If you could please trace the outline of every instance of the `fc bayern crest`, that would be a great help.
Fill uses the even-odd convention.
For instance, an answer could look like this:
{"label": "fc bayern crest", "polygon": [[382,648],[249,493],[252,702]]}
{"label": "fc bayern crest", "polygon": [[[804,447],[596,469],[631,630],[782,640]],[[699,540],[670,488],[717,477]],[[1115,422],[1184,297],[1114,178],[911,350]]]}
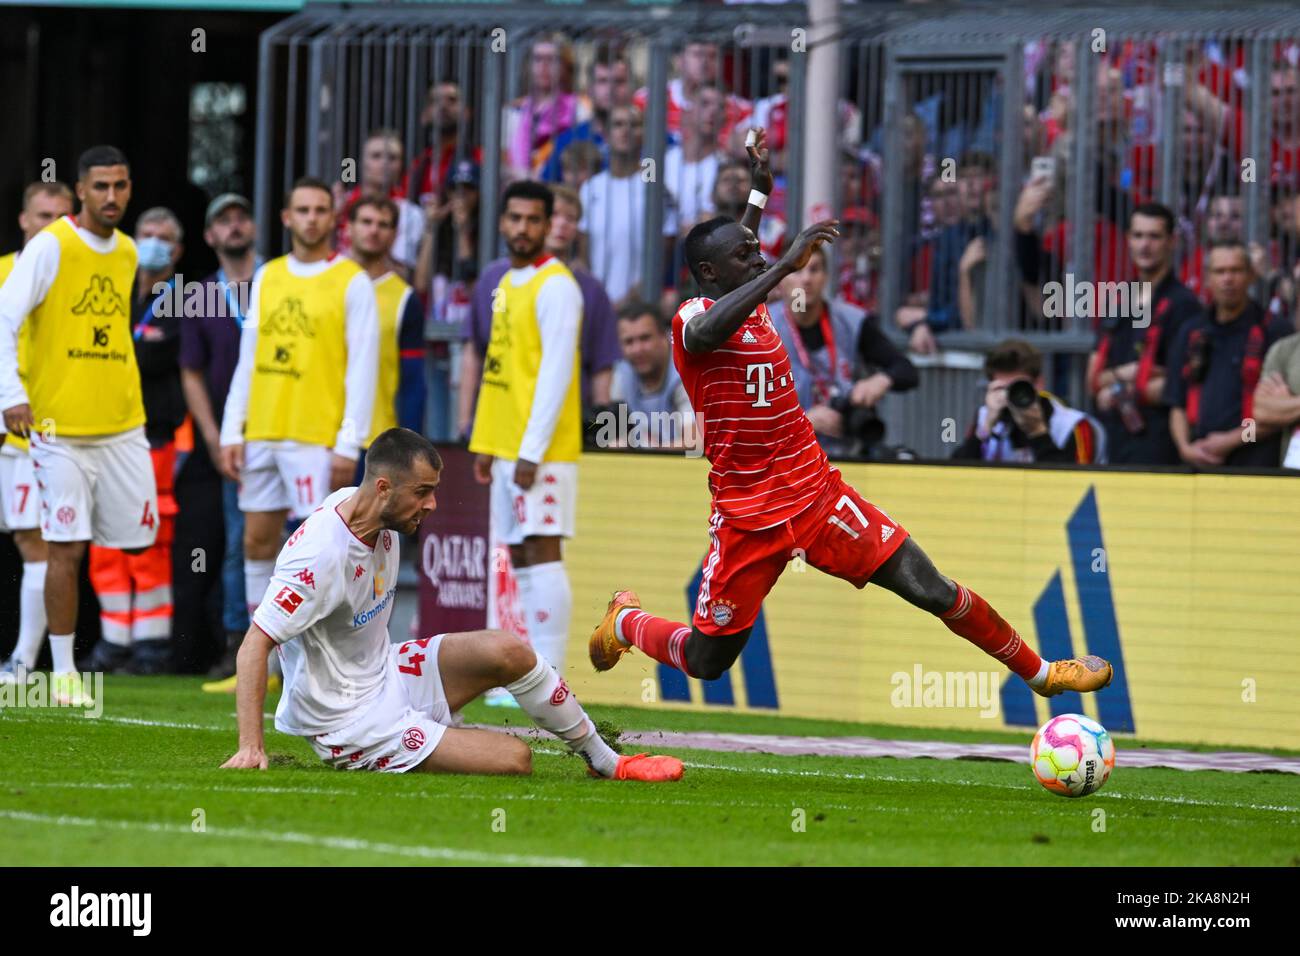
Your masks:
{"label": "fc bayern crest", "polygon": [[402,739],[402,743],[405,749],[414,752],[419,750],[424,746],[426,739],[424,732],[419,727],[409,727],[403,734]]}
{"label": "fc bayern crest", "polygon": [[733,618],[734,605],[729,602],[723,601],[718,601],[713,604],[710,611],[711,617],[715,625],[720,626],[725,626],[731,622]]}

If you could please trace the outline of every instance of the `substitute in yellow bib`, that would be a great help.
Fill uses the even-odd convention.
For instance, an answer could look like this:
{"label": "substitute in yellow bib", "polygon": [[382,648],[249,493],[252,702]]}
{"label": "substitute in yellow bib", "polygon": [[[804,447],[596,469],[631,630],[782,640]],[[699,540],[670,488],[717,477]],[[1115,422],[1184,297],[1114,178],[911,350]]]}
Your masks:
{"label": "substitute in yellow bib", "polygon": [[227,398],[220,434],[223,474],[240,483],[238,504],[245,517],[245,587],[250,608],[258,606],[270,580],[287,515],[305,519],[335,490],[351,483],[362,444],[369,435],[376,389],[378,342],[375,292],[370,279],[357,263],[330,250],[335,217],[331,192],[325,182],[305,176],[297,181],[287,197],[281,221],[292,237],[292,253],[267,262],[254,276],[247,315],[241,331],[240,356]]}
{"label": "substitute in yellow bib", "polygon": [[[153,543],[158,523],[154,475],[143,425],[145,419],[130,322],[130,297],[138,259],[133,241],[117,229],[132,195],[128,159],[113,146],[96,146],[79,157],[76,190],[80,213],[54,221],[29,242],[0,293],[0,404],[9,433],[32,438],[30,453],[41,478],[41,531],[48,546],[45,597],[56,678],[52,690],[57,698],[85,702],[84,691],[76,677],[72,651],[77,615],[78,575],[88,542],[138,553]],[[25,379],[19,375],[18,342],[22,335]]]}
{"label": "substitute in yellow bib", "polygon": [[[423,316],[419,302],[410,285],[397,274],[390,254],[396,240],[399,211],[395,202],[388,197],[365,197],[349,207],[346,233],[350,255],[373,281],[377,301],[379,336],[378,377],[370,430],[363,447],[367,449],[379,434],[398,425],[423,433],[424,374]],[[361,481],[364,464],[364,454],[358,464],[357,484]]]}
{"label": "substitute in yellow bib", "polygon": [[563,671],[572,598],[562,562],[561,539],[572,536],[576,509],[577,461],[581,450],[581,421],[578,344],[584,306],[580,289],[566,265],[543,251],[553,206],[553,193],[541,183],[526,181],[514,183],[505,190],[499,227],[506,241],[511,265],[493,292],[492,328],[485,359],[469,450],[478,453],[475,465],[478,481],[491,483],[491,520],[494,539],[509,546],[512,566],[529,639],[536,650],[556,668]]}
{"label": "substitute in yellow bib", "polygon": [[[9,659],[0,665],[0,683],[25,682],[27,673],[34,668],[47,625],[44,590],[47,567],[47,549],[40,532],[38,488],[27,439],[9,434],[0,427],[0,532],[10,532],[23,563],[20,592],[18,640]],[[53,221],[73,213],[73,192],[62,182],[38,182],[31,183],[24,192],[22,207],[18,220],[25,245]],[[18,336],[17,349],[20,381],[25,381],[26,344],[32,325],[25,322]],[[0,257],[0,289],[17,263],[18,252]]]}

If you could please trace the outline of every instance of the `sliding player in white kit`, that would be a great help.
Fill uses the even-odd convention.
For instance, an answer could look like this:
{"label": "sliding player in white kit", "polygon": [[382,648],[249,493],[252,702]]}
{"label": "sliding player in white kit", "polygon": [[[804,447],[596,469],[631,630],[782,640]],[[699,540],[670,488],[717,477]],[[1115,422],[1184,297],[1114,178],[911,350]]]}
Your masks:
{"label": "sliding player in white kit", "polygon": [[516,737],[493,731],[460,727],[458,710],[492,687],[505,686],[538,726],[563,739],[599,777],[651,781],[677,780],[682,775],[682,762],[670,756],[619,756],[601,739],[592,722],[560,676],[524,642],[502,630],[440,635],[393,646],[388,633],[398,570],[398,534],[413,534],[433,508],[443,462],[432,444],[413,431],[394,427],[380,434],[370,446],[362,486],[334,491],[289,539],[277,558],[271,585],[257,610],[237,657],[238,751],[222,768],[268,768],[262,728],[267,658],[274,648],[281,655],[285,686],[274,719],[278,731],[307,738],[321,759],[336,768],[387,771],[530,774],[532,749]]}

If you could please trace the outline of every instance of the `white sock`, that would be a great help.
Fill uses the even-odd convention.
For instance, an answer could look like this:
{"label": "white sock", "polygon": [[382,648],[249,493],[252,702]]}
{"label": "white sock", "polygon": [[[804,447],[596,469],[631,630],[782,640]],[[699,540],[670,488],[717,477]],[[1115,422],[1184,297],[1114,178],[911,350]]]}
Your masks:
{"label": "white sock", "polygon": [[561,678],[539,654],[536,665],[524,676],[506,687],[538,726],[565,741],[570,748],[584,758],[589,766],[604,777],[612,777],[617,769],[618,756],[599,736],[594,725],[578,701]]}
{"label": "white sock", "polygon": [[1046,660],[1041,660],[1040,669],[1033,678],[1028,679],[1027,683],[1033,688],[1041,688],[1045,685],[1049,671],[1050,663]]}
{"label": "white sock", "polygon": [[246,558],[244,564],[244,571],[246,595],[250,615],[262,601],[271,579],[274,569],[275,561],[271,559],[261,559],[255,560]]}
{"label": "white sock", "polygon": [[565,664],[572,605],[572,594],[563,563],[556,561],[515,570],[519,585],[520,602],[525,613],[529,639],[536,652],[563,674]]}
{"label": "white sock", "polygon": [[634,608],[625,608],[620,611],[616,617],[615,626],[615,634],[619,641],[626,646],[632,646],[632,641],[625,636],[623,631],[622,624],[625,617],[630,613],[640,609]]}
{"label": "white sock", "polygon": [[45,632],[47,621],[44,600],[44,590],[47,562],[24,562],[20,596],[20,625],[18,639],[12,656],[29,670],[34,667]]}
{"label": "white sock", "polygon": [[[246,596],[250,618],[262,601],[269,586],[274,571],[275,559],[251,559],[245,558],[244,569]],[[280,660],[277,653],[273,651],[268,659],[268,675],[281,676]]]}
{"label": "white sock", "polygon": [[49,638],[53,661],[53,673],[71,673],[76,671],[74,655],[75,632],[67,635],[58,635],[50,634]]}

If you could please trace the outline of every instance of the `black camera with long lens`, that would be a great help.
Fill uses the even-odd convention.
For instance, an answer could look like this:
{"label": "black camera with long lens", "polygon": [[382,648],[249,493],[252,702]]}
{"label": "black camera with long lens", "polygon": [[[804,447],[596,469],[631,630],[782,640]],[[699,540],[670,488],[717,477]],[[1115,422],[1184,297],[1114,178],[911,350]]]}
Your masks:
{"label": "black camera with long lens", "polygon": [[1022,410],[1030,407],[1038,400],[1038,391],[1033,382],[1027,379],[1018,379],[1010,383],[1007,387],[1007,400],[1010,406]]}
{"label": "black camera with long lens", "polygon": [[828,406],[843,417],[843,433],[846,438],[855,438],[861,441],[863,450],[869,449],[884,439],[885,427],[873,407],[852,405],[850,392],[836,389],[832,392]]}

